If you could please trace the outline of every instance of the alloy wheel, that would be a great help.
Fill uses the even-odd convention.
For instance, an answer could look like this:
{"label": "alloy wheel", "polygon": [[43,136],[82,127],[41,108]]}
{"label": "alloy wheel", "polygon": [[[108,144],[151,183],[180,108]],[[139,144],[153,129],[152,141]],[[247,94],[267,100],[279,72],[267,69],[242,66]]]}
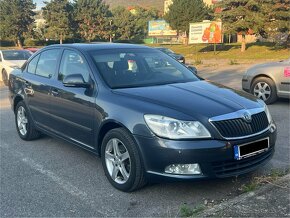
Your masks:
{"label": "alloy wheel", "polygon": [[17,111],[17,126],[21,135],[25,136],[27,133],[27,127],[28,121],[25,109],[24,107],[20,106]]}
{"label": "alloy wheel", "polygon": [[125,145],[120,140],[116,138],[111,138],[106,145],[105,152],[105,161],[108,172],[111,177],[115,182],[119,184],[123,184],[127,182],[130,176],[131,168],[131,162],[129,153]]}
{"label": "alloy wheel", "polygon": [[271,88],[267,83],[263,82],[258,82],[255,86],[253,92],[254,90],[254,95],[259,98],[263,100],[264,101],[266,101],[271,95]]}

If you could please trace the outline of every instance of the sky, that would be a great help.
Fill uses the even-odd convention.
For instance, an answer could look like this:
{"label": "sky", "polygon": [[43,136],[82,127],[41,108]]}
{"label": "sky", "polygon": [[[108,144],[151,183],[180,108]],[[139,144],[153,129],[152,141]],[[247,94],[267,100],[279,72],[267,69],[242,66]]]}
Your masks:
{"label": "sky", "polygon": [[[46,1],[44,0],[34,0],[34,3],[36,3],[36,9],[39,10],[44,6],[44,5],[43,1]],[[49,1],[49,0],[45,0],[47,1]]]}

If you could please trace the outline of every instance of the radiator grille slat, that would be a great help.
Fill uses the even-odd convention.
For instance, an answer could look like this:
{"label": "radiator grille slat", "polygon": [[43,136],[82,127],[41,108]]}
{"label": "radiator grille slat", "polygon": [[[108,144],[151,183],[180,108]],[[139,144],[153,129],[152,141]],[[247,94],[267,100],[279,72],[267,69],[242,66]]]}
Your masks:
{"label": "radiator grille slat", "polygon": [[254,134],[260,132],[264,130],[269,126],[267,116],[265,112],[263,112],[252,115],[252,121],[248,123],[241,118],[227,120],[217,121],[212,121],[212,124],[215,126],[222,136],[226,138],[241,137]]}

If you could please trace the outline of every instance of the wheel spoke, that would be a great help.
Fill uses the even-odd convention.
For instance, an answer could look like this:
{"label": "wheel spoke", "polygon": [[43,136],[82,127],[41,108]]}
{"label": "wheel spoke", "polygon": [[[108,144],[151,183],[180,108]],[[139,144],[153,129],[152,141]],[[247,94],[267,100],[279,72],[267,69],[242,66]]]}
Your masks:
{"label": "wheel spoke", "polygon": [[262,99],[263,99],[265,102],[267,98],[266,98],[265,94],[261,94]]}
{"label": "wheel spoke", "polygon": [[110,153],[107,151],[105,153],[105,157],[106,159],[111,161],[114,162],[114,155]]}
{"label": "wheel spoke", "polygon": [[23,118],[22,121],[23,124],[27,124],[28,122],[27,118]]}
{"label": "wheel spoke", "polygon": [[126,152],[120,155],[120,158],[122,162],[129,158],[130,157],[128,151],[126,151]]}
{"label": "wheel spoke", "polygon": [[261,83],[258,83],[257,85],[259,90],[263,89],[262,88],[262,87]]}
{"label": "wheel spoke", "polygon": [[122,163],[120,168],[119,169],[125,181],[127,181],[127,180],[129,176],[129,174],[126,169],[123,163]]}
{"label": "wheel spoke", "polygon": [[113,148],[115,156],[119,156],[121,154],[119,148],[117,139],[114,139],[112,140],[113,144]]}
{"label": "wheel spoke", "polygon": [[258,89],[254,89],[254,93],[259,93],[259,90]]}
{"label": "wheel spoke", "polygon": [[268,95],[272,94],[271,93],[271,91],[265,91],[264,93]]}
{"label": "wheel spoke", "polygon": [[114,165],[113,167],[112,174],[113,175],[111,175],[113,180],[115,181],[117,177],[119,170],[119,168],[118,167]]}

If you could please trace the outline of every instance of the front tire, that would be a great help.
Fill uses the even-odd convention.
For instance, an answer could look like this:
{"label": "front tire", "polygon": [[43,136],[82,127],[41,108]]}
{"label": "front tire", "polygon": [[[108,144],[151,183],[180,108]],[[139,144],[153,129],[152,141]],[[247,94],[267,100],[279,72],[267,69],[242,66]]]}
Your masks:
{"label": "front tire", "polygon": [[110,183],[116,188],[122,191],[129,192],[136,190],[140,188],[146,184],[145,173],[143,166],[136,143],[130,133],[126,129],[122,128],[118,128],[110,131],[106,134],[103,140],[101,150],[101,156],[103,168],[106,176]]}
{"label": "front tire", "polygon": [[271,104],[275,102],[278,99],[277,94],[277,90],[275,84],[272,79],[265,77],[260,77],[256,79],[255,79],[251,87],[250,93],[254,95],[262,100],[267,104]]}
{"label": "front tire", "polygon": [[15,111],[15,118],[16,128],[20,138],[27,141],[35,139],[40,137],[40,132],[35,129],[32,119],[29,114],[26,106],[23,101],[20,101],[17,105]]}

